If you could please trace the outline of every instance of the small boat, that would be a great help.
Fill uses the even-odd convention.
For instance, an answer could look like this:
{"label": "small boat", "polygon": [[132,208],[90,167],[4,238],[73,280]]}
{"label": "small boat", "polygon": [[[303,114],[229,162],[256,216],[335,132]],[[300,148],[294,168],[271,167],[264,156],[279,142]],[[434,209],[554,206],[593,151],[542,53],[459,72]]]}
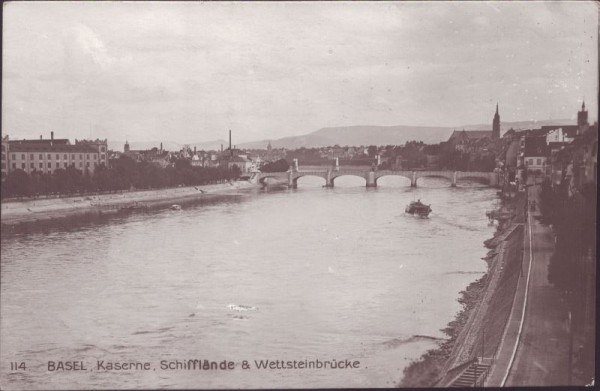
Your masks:
{"label": "small boat", "polygon": [[173,204],[170,208],[172,210],[181,210],[181,206],[177,204]]}
{"label": "small boat", "polygon": [[407,206],[406,207],[405,212],[411,214],[411,215],[415,215],[415,214],[421,217],[427,217],[432,210],[429,205],[424,204],[419,200],[417,201],[413,201]]}

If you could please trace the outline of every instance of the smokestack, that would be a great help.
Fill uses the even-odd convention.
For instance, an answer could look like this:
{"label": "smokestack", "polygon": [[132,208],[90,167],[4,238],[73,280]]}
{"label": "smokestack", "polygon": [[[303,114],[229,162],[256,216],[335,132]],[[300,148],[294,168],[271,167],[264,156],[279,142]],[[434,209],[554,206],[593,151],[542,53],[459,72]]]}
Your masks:
{"label": "smokestack", "polygon": [[194,155],[196,155],[196,154],[197,149],[195,145],[194,147]]}
{"label": "smokestack", "polygon": [[230,156],[233,156],[233,152],[231,142],[231,130],[229,130],[229,144]]}
{"label": "smokestack", "polygon": [[223,152],[223,144],[221,144],[221,152]]}
{"label": "smokestack", "polygon": [[160,146],[160,150],[162,153],[163,148],[163,144],[161,141]]}
{"label": "smokestack", "polygon": [[51,138],[52,142],[54,138],[54,133],[55,132],[51,131]]}
{"label": "smokestack", "polygon": [[40,135],[40,140],[42,140],[42,135]]}

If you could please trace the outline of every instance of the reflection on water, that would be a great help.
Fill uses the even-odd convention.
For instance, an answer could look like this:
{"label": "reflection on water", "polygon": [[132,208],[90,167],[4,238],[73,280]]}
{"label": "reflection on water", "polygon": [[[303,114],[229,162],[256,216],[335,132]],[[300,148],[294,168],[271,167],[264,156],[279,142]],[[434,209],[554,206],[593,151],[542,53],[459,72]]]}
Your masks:
{"label": "reflection on water", "polygon": [[[450,188],[447,179],[420,178],[418,188],[410,188],[408,180],[396,177],[380,178],[377,189],[365,189],[362,177],[338,177],[332,189],[322,188],[323,178],[301,177],[297,190],[253,191],[238,199],[209,204],[184,206],[182,212],[165,210],[112,218],[107,221],[82,224],[71,230],[56,228],[37,233],[2,237],[1,322],[2,362],[25,360],[30,364],[26,373],[9,374],[3,365],[0,379],[6,388],[162,388],[391,387],[400,379],[403,367],[445,338],[441,330],[460,308],[456,300],[461,289],[485,271],[483,240],[492,235],[484,213],[494,202],[494,190],[482,187]],[[360,368],[349,370],[278,370],[238,369],[228,372],[160,371],[160,361],[177,359],[231,360],[237,362],[259,360],[351,359],[360,361]],[[155,370],[147,371],[47,373],[47,360],[84,360],[94,369],[97,361],[149,361]],[[433,206],[429,220],[404,214],[405,204],[419,198]]]}

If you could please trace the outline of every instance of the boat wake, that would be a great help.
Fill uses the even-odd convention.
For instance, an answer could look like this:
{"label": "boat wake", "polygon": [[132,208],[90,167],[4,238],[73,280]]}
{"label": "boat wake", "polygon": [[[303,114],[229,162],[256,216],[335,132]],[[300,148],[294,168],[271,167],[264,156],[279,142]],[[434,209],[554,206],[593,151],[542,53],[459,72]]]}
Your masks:
{"label": "boat wake", "polygon": [[250,311],[257,311],[258,309],[258,307],[242,305],[230,304],[226,307],[229,309],[233,311],[241,312]]}
{"label": "boat wake", "polygon": [[386,341],[381,344],[390,349],[397,348],[403,345],[416,342],[427,341],[444,341],[444,338],[439,338],[431,336],[419,335],[414,335],[407,338],[396,338]]}

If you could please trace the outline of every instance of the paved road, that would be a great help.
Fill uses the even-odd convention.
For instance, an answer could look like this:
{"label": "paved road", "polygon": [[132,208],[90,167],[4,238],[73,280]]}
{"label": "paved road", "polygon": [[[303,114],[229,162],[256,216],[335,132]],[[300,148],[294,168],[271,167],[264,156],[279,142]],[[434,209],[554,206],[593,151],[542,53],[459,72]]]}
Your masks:
{"label": "paved road", "polygon": [[[535,217],[539,216],[539,211],[531,212],[527,224],[531,234],[532,263],[527,296],[527,306],[519,344],[509,373],[504,386],[555,386],[568,385],[568,359],[569,343],[567,306],[547,279],[549,261],[554,249],[554,237],[549,227],[542,226]],[[530,254],[529,237],[525,237],[524,264],[525,276],[520,280],[513,310],[504,341],[497,358],[497,364],[489,379],[488,386],[500,386],[507,372],[514,348],[521,319]],[[535,200],[539,206],[539,186],[530,186],[528,190],[529,200]]]}
{"label": "paved road", "polygon": [[[548,265],[554,250],[554,237],[549,227],[541,225],[535,217],[539,216],[539,211],[530,212],[531,239],[533,256],[527,308],[520,342],[512,368],[505,385],[510,386],[553,386],[568,385],[568,353],[569,349],[568,314],[566,303],[562,301],[559,294],[548,281]],[[539,206],[539,185],[528,188],[530,200],[535,200]]]}

